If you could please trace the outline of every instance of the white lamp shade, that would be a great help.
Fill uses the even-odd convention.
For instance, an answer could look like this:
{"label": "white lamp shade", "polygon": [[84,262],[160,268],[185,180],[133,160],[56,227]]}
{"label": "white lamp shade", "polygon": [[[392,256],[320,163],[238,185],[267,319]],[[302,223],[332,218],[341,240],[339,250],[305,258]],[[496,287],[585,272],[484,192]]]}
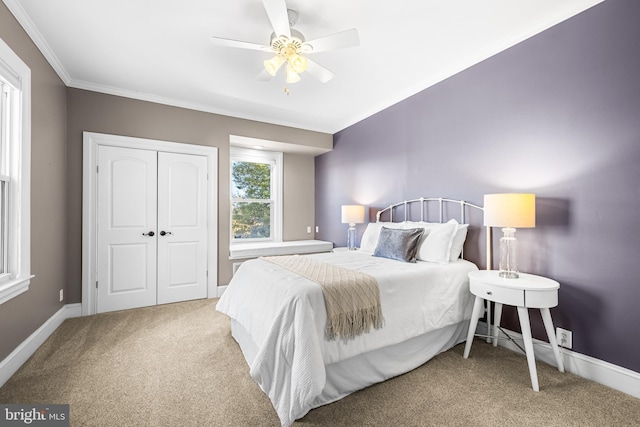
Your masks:
{"label": "white lamp shade", "polygon": [[289,62],[288,64],[287,62],[286,71],[286,82],[292,84],[290,83],[295,83],[301,80],[300,76],[299,75],[294,69]]}
{"label": "white lamp shade", "polygon": [[365,207],[360,205],[342,205],[342,223],[355,224],[360,223],[364,223]]}
{"label": "white lamp shade", "polygon": [[484,226],[518,228],[531,228],[535,227],[535,194],[528,194],[509,193],[505,194],[488,194],[484,195]]}
{"label": "white lamp shade", "polygon": [[275,76],[278,70],[282,65],[284,63],[284,59],[279,55],[277,55],[272,58],[264,61],[264,65],[265,69],[271,76]]}
{"label": "white lamp shade", "polygon": [[306,57],[298,55],[299,54],[293,54],[288,60],[291,65],[293,69],[296,73],[301,73],[305,71],[307,69],[308,65],[308,61]]}

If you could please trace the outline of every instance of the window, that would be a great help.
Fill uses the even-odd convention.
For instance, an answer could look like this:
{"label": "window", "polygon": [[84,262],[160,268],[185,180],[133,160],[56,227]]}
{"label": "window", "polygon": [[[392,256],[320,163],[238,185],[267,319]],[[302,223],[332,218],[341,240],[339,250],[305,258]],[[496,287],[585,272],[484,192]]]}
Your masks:
{"label": "window", "polygon": [[27,290],[32,276],[30,272],[30,156],[31,124],[30,105],[31,99],[30,68],[0,39],[0,223],[0,305]]}
{"label": "window", "polygon": [[278,242],[282,241],[282,202],[281,198],[282,178],[282,153],[272,152],[231,147],[231,161],[230,165],[231,175],[231,241],[235,243],[242,242],[274,241]]}

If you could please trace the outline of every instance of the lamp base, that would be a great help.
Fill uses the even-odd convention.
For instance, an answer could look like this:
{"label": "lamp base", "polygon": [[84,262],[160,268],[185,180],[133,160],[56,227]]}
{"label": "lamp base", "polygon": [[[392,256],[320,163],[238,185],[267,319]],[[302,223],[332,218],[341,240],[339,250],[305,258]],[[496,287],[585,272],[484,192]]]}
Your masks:
{"label": "lamp base", "polygon": [[356,233],[355,224],[351,223],[349,228],[348,231],[348,235],[347,242],[348,250],[356,250]]}
{"label": "lamp base", "polygon": [[519,276],[517,272],[507,271],[500,271],[499,273],[499,277],[508,278],[512,279],[519,278]]}
{"label": "lamp base", "polygon": [[517,241],[515,237],[515,228],[506,227],[502,229],[504,234],[500,241],[499,277],[511,279],[517,279],[519,276],[517,270]]}

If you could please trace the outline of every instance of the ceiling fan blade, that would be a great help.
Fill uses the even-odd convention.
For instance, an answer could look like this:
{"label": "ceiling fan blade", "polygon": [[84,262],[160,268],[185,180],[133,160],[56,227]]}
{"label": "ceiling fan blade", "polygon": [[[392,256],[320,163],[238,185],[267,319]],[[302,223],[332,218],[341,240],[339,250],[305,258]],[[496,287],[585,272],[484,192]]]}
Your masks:
{"label": "ceiling fan blade", "polygon": [[273,28],[276,36],[284,35],[291,38],[291,33],[289,24],[289,20],[285,0],[263,0],[263,4]]}
{"label": "ceiling fan blade", "polygon": [[313,49],[308,52],[313,53],[355,46],[359,45],[359,37],[356,29],[350,29],[309,41],[305,42],[304,45],[309,45]]}
{"label": "ceiling fan blade", "polygon": [[261,81],[269,81],[271,80],[273,76],[270,74],[264,69],[263,69],[261,73],[260,72],[256,78],[256,80]]}
{"label": "ceiling fan blade", "polygon": [[316,78],[323,83],[330,81],[336,74],[308,58],[308,63],[307,67],[306,72],[312,75]]}
{"label": "ceiling fan blade", "polygon": [[211,36],[212,43],[217,46],[247,49],[258,50],[262,51],[271,52],[272,51],[270,47],[254,43],[223,38]]}

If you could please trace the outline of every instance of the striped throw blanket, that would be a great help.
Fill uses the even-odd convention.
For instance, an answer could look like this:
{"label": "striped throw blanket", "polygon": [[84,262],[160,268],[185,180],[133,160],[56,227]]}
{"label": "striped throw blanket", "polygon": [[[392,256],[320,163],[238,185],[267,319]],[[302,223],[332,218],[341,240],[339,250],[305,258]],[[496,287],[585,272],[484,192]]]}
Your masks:
{"label": "striped throw blanket", "polygon": [[275,264],[304,277],[320,285],[324,296],[327,314],[326,335],[328,340],[340,339],[344,341],[350,340],[359,335],[369,332],[372,328],[379,329],[384,325],[378,284],[375,278],[365,273],[322,262],[308,257],[295,255],[291,256],[284,256],[262,257],[261,259]]}

